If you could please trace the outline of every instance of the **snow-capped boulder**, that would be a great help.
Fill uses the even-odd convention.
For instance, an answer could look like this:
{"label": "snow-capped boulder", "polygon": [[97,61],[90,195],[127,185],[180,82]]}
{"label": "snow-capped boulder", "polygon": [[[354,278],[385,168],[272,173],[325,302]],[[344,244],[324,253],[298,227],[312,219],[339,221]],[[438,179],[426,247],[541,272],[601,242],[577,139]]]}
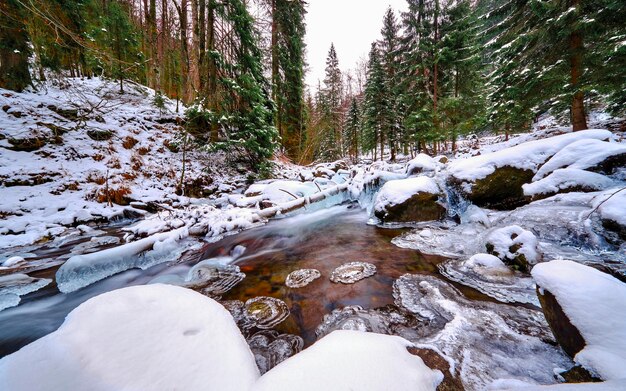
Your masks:
{"label": "snow-capped boulder", "polygon": [[556,170],[562,168],[567,168],[592,171],[608,174],[612,174],[616,168],[626,166],[626,144],[621,143],[607,142],[596,139],[584,139],[575,142],[568,145],[558,152],[539,169],[533,179],[535,181],[545,177]]}
{"label": "snow-capped boulder", "polygon": [[427,367],[420,357],[411,354],[406,350],[413,344],[400,337],[356,331],[338,330],[326,336],[307,349],[283,362],[262,376],[253,389],[255,391],[269,390],[273,391],[290,390],[314,391],[321,390],[402,390],[420,391],[435,390],[443,378],[441,371],[434,371]]}
{"label": "snow-capped boulder", "polygon": [[446,210],[439,201],[443,198],[442,191],[434,180],[428,177],[420,176],[419,177],[389,181],[385,183],[377,195],[374,207],[374,215],[384,222],[402,222],[421,221],[438,220],[445,216]]}
{"label": "snow-capped boulder", "polygon": [[613,136],[608,130],[591,129],[528,142],[494,152],[468,158],[456,160],[448,165],[450,176],[449,180],[451,184],[459,189],[461,193],[476,205],[498,209],[511,209],[528,202],[529,198],[524,195],[522,185],[530,182],[537,171],[547,160],[569,144],[584,139],[608,140]]}
{"label": "snow-capped boulder", "polygon": [[555,260],[536,265],[531,272],[537,284],[538,295],[547,320],[557,340],[564,350],[573,357],[575,361],[595,375],[605,380],[626,379],[626,304],[626,284],[609,275],[588,266],[565,260]]}
{"label": "snow-capped boulder", "polygon": [[506,263],[521,271],[527,271],[531,266],[536,264],[541,258],[538,248],[538,241],[534,234],[516,225],[513,225],[493,230],[486,238],[485,246],[488,253],[497,257]]}
{"label": "snow-capped boulder", "polygon": [[17,352],[0,360],[0,389],[16,391],[27,390],[57,391],[78,390],[108,391],[117,390],[249,390],[258,378],[259,374],[254,358],[229,312],[217,302],[191,290],[173,286],[156,284],[126,288],[106,293],[87,301],[72,311],[58,330],[28,345]]}
{"label": "snow-capped boulder", "polygon": [[426,172],[430,172],[434,171],[437,167],[437,161],[433,158],[423,153],[421,153],[407,163],[407,175],[409,176],[421,174]]}
{"label": "snow-capped boulder", "polygon": [[608,229],[617,233],[622,240],[626,240],[626,189],[622,189],[613,194],[610,194],[602,200],[598,208],[604,228]]}
{"label": "snow-capped boulder", "polygon": [[576,192],[589,192],[603,190],[612,186],[616,183],[613,180],[604,175],[575,168],[566,168],[564,169],[557,169],[547,176],[537,181],[522,186],[524,195],[529,196],[534,200],[546,198],[559,193]]}

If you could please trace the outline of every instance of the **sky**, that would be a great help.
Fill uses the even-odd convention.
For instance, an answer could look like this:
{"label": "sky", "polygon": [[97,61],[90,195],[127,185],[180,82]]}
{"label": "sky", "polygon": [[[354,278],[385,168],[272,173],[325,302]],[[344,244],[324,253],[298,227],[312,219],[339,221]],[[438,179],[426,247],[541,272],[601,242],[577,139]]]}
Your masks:
{"label": "sky", "polygon": [[[308,12],[306,16],[307,30],[306,38],[308,71],[306,77],[306,82],[312,90],[317,86],[318,79],[323,82],[325,66],[325,62],[331,42],[335,44],[340,67],[342,71],[355,68],[360,58],[366,58],[372,41],[379,39],[383,16],[388,6],[397,11],[405,11],[407,7],[406,0],[308,0]],[[396,11],[396,15],[399,21],[399,15]]]}

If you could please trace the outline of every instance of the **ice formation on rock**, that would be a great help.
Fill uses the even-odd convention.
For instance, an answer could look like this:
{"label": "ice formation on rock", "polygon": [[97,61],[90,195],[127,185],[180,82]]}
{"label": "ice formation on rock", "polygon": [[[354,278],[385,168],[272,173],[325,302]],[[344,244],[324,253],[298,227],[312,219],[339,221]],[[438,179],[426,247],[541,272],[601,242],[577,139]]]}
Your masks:
{"label": "ice formation on rock", "polygon": [[514,271],[507,266],[498,258],[489,254],[477,254],[466,260],[450,260],[442,264],[438,265],[440,272],[446,277],[451,280],[473,288],[502,302],[513,302],[528,303],[539,305],[535,291],[535,285],[531,278],[527,277],[521,273]]}
{"label": "ice formation on rock", "polygon": [[285,285],[290,288],[300,288],[305,286],[309,284],[315,280],[321,277],[321,273],[316,269],[300,269],[292,272],[286,277]]}
{"label": "ice formation on rock", "polygon": [[249,346],[254,355],[256,363],[262,375],[280,363],[292,356],[298,353],[303,349],[304,343],[301,337],[291,334],[281,334],[274,330],[263,330],[256,333],[247,340]]}
{"label": "ice formation on rock", "polygon": [[330,280],[335,283],[351,284],[359,281],[365,278],[373,276],[376,272],[376,266],[370,263],[356,261],[343,264],[332,271],[330,278]]}
{"label": "ice formation on rock", "polygon": [[189,272],[185,282],[185,286],[192,289],[197,290],[206,295],[213,297],[218,297],[227,292],[245,278],[245,273],[241,272],[239,266],[228,264],[224,264],[210,260],[206,260],[195,265]]}
{"label": "ice formation on rock", "polygon": [[555,382],[552,372],[546,368],[569,368],[573,364],[560,348],[554,345],[554,339],[541,311],[525,308],[465,299],[462,294],[449,284],[433,276],[405,274],[394,282],[394,296],[396,305],[409,311],[426,322],[425,327],[431,330],[424,336],[413,337],[409,334],[399,334],[414,342],[426,346],[432,346],[448,358],[454,361],[466,389],[483,389],[495,379],[510,378],[548,384]]}
{"label": "ice formation on rock", "polygon": [[272,297],[260,296],[248,300],[245,302],[244,311],[245,316],[253,322],[254,327],[261,329],[270,329],[285,320],[289,316],[290,312],[288,307],[284,301]]}
{"label": "ice formation on rock", "polygon": [[0,311],[7,308],[17,306],[21,299],[19,297],[38,290],[48,285],[53,280],[42,278],[34,278],[22,273],[15,273],[10,275],[0,276]]}

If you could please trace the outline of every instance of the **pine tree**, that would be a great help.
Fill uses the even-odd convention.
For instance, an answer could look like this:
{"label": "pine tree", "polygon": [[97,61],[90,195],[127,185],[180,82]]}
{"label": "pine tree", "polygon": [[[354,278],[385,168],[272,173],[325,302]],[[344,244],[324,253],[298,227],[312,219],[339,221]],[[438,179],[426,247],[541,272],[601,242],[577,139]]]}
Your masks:
{"label": "pine tree", "polygon": [[381,128],[381,135],[387,140],[391,156],[391,160],[395,160],[400,130],[400,120],[398,115],[399,103],[399,80],[398,67],[399,49],[400,45],[398,33],[399,28],[396,19],[394,11],[390,8],[388,8],[383,19],[383,27],[381,31],[382,37],[380,48],[382,59],[382,65],[384,69],[385,82],[386,86],[385,90],[386,94],[385,99],[388,99],[389,109],[383,122],[383,128]]}
{"label": "pine tree", "polygon": [[362,136],[361,129],[361,116],[357,101],[355,97],[352,97],[350,107],[344,128],[344,134],[343,138],[344,142],[344,149],[353,160],[358,159],[360,148],[360,140]]}
{"label": "pine tree", "polygon": [[387,86],[385,80],[385,73],[382,64],[379,51],[375,42],[372,43],[369,55],[367,79],[365,89],[365,93],[363,115],[363,136],[362,145],[365,152],[373,151],[376,158],[377,152],[377,148],[380,147],[380,159],[383,160],[384,156],[384,136],[383,131],[389,127],[388,120],[388,112],[391,109],[387,98]]}
{"label": "pine tree", "polygon": [[322,92],[322,101],[318,102],[323,110],[323,118],[322,123],[326,126],[324,127],[318,157],[327,160],[335,160],[341,157],[343,153],[342,148],[341,131],[342,121],[341,119],[342,87],[343,89],[341,72],[339,68],[338,60],[334,45],[332,43],[326,61],[324,84]]}

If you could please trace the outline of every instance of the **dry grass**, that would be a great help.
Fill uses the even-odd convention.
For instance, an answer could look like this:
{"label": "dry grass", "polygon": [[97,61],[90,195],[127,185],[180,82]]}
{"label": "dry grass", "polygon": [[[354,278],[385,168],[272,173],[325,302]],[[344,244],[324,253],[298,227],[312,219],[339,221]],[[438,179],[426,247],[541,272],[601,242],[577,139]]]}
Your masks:
{"label": "dry grass", "polygon": [[122,144],[122,146],[126,149],[132,149],[139,141],[131,136],[126,136],[123,141]]}
{"label": "dry grass", "polygon": [[87,181],[93,183],[95,183],[99,185],[103,185],[106,181],[106,178],[102,176],[100,176],[96,174],[90,173],[87,178]]}
{"label": "dry grass", "polygon": [[150,153],[150,148],[142,146],[143,147],[138,148],[137,153],[138,151],[139,155],[146,155],[149,151]]}
{"label": "dry grass", "polygon": [[108,192],[106,188],[101,188],[97,194],[96,198],[97,202],[104,203],[108,202],[109,198],[112,203],[120,205],[128,205],[129,201],[127,196],[131,193],[130,189],[123,185],[118,187],[109,187]]}
{"label": "dry grass", "polygon": [[97,153],[99,154],[96,154],[92,156],[93,160],[97,162],[102,161],[105,157],[104,155]]}

